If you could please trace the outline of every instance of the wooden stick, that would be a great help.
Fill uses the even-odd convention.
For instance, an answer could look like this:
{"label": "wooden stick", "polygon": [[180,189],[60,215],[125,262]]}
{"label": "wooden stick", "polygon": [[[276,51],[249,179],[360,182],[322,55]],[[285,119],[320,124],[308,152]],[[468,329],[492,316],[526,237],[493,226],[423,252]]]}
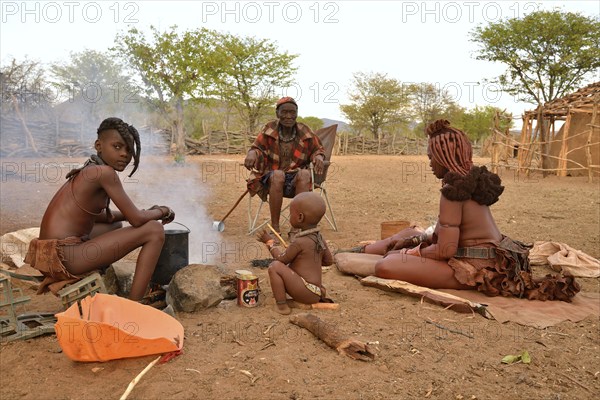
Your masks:
{"label": "wooden stick", "polygon": [[283,246],[287,248],[288,246],[284,239],[280,236],[278,232],[268,223],[267,222],[267,226],[272,232],[280,241]]}
{"label": "wooden stick", "polygon": [[448,328],[442,325],[429,320],[424,321],[429,324],[431,324],[441,329],[446,330],[452,333],[459,334],[467,337],[471,339],[475,339],[474,338],[471,334],[465,333],[461,331]]}
{"label": "wooden stick", "polygon": [[339,308],[339,304],[337,303],[315,303],[311,305],[311,309],[315,309],[332,310],[336,310]]}
{"label": "wooden stick", "polygon": [[573,378],[563,373],[560,373],[558,374],[569,379],[573,382],[585,389],[591,392],[593,391],[588,387],[579,382]]}
{"label": "wooden stick", "polygon": [[226,219],[234,210],[245,196],[249,191],[249,189],[245,189],[247,190],[241,195],[233,206],[228,212],[220,221],[220,222],[224,222]]}
{"label": "wooden stick", "polygon": [[144,375],[160,360],[161,356],[157,357],[157,358],[147,365],[145,369],[143,370],[131,381],[126,390],[120,398],[120,400],[126,400],[128,396],[131,392],[135,386]]}
{"label": "wooden stick", "polygon": [[308,330],[330,347],[338,351],[339,354],[343,354],[355,360],[368,361],[374,360],[375,354],[369,344],[355,339],[349,338],[343,333],[339,331],[336,325],[328,323],[309,313],[303,313],[294,315],[290,317],[290,322]]}

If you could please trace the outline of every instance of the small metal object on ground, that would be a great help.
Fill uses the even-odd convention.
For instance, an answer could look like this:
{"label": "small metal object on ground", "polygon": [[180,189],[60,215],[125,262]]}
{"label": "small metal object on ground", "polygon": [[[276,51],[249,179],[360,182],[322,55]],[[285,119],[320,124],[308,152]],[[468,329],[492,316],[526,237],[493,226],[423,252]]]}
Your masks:
{"label": "small metal object on ground", "polygon": [[244,270],[236,270],[236,291],[238,300],[237,302],[239,306],[248,307],[255,307],[258,305],[259,297],[258,277],[250,271]]}
{"label": "small metal object on ground", "polygon": [[225,227],[224,222],[227,218],[234,210],[245,196],[245,195],[249,193],[249,189],[246,189],[244,193],[241,195],[233,206],[221,220],[219,220],[213,221],[212,225],[212,229],[219,232],[223,232]]}

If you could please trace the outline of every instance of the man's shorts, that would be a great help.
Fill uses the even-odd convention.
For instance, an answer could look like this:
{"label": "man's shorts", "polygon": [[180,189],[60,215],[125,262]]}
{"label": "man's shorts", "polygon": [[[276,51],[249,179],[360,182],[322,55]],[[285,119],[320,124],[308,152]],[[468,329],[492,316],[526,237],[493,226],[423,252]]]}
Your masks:
{"label": "man's shorts", "polygon": [[[294,171],[285,173],[285,178],[283,192],[283,196],[287,198],[293,198],[295,195],[295,180],[298,170]],[[270,179],[274,171],[270,171],[262,177],[260,182],[263,186],[265,191],[268,192],[270,187]]]}

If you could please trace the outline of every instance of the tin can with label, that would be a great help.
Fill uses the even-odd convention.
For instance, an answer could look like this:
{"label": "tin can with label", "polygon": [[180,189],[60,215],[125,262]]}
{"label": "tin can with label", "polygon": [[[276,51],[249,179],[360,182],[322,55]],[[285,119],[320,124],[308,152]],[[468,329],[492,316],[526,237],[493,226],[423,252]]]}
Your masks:
{"label": "tin can with label", "polygon": [[258,277],[250,271],[244,270],[236,270],[236,284],[237,302],[239,306],[248,307],[255,307],[258,305],[259,297]]}

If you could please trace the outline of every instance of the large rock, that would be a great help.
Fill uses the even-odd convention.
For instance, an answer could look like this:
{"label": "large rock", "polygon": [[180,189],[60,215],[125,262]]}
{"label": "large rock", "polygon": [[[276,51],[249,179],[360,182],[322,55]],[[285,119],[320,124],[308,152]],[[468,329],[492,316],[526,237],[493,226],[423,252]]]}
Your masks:
{"label": "large rock", "polygon": [[104,282],[108,293],[112,294],[116,294],[123,297],[128,297],[130,293],[132,285],[134,272],[135,272],[135,263],[130,261],[125,261],[121,260],[113,263],[112,265],[108,267],[104,275]]}
{"label": "large rock", "polygon": [[175,274],[170,283],[167,292],[167,303],[173,306],[176,311],[193,312],[218,305],[224,298],[224,291],[220,283],[222,272],[218,267],[212,265],[192,264],[181,269]]}
{"label": "large rock", "polygon": [[30,228],[4,234],[4,235],[0,237],[0,248],[1,262],[3,262],[14,268],[19,268],[25,264],[23,261],[27,252],[31,240],[35,238],[39,237],[39,228]]}

